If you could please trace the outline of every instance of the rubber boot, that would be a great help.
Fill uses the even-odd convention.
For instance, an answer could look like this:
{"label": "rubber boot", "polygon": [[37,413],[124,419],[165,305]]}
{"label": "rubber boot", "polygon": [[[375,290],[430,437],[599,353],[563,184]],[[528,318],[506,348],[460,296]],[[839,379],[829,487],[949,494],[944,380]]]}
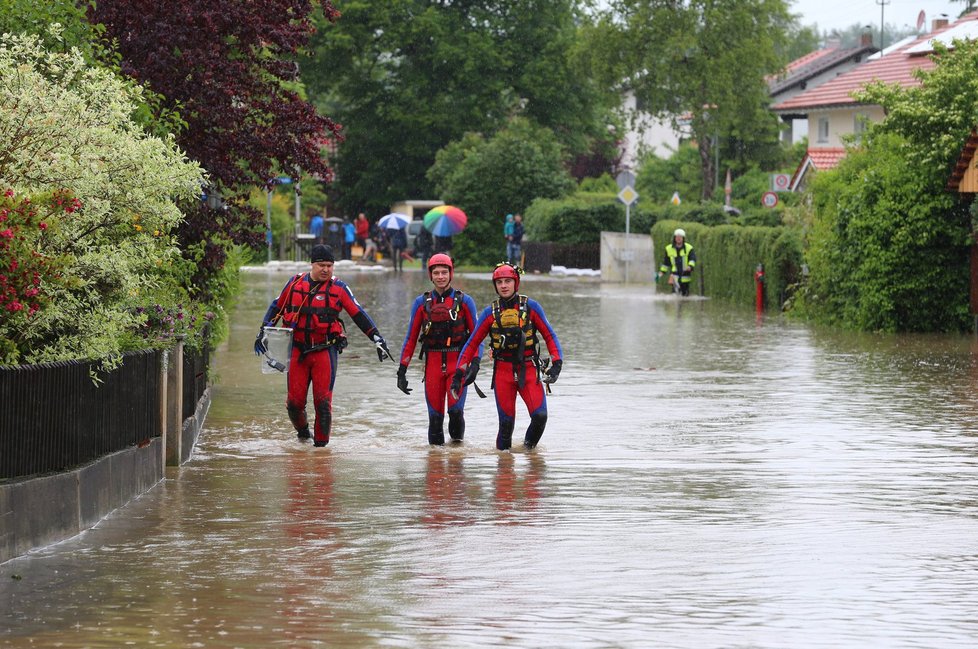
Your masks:
{"label": "rubber boot", "polygon": [[535,448],[543,434],[545,429],[548,417],[547,412],[541,412],[531,415],[531,421],[526,431],[524,443],[525,448],[529,450]]}
{"label": "rubber boot", "polygon": [[314,440],[314,447],[323,447],[327,445],[329,441],[331,429],[331,408],[329,402],[325,400],[316,405],[317,413]]}
{"label": "rubber boot", "polygon": [[442,445],[445,443],[443,427],[444,419],[444,414],[429,414],[428,442],[432,445]]}
{"label": "rubber boot", "polygon": [[499,428],[496,441],[496,448],[499,450],[507,450],[511,448],[512,440],[512,436],[515,424],[515,420],[501,420],[499,424]]}
{"label": "rubber boot", "polygon": [[449,419],[449,424],[448,426],[449,434],[453,442],[460,442],[463,440],[465,429],[465,424],[463,411],[459,410],[453,411],[448,411]]}

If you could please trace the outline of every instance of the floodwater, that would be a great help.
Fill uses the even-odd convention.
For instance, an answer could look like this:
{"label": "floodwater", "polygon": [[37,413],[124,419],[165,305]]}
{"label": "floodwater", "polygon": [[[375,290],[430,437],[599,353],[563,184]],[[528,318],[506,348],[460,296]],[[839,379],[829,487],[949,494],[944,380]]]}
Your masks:
{"label": "floodwater", "polygon": [[[395,365],[379,363],[370,343],[354,329],[336,381],[333,440],[323,450],[296,441],[285,414],[283,379],[260,373],[251,346],[263,310],[288,276],[249,271],[228,344],[217,353],[212,407],[193,459],[152,490],[83,535],[0,565],[0,646],[9,647],[941,647],[974,647],[978,642],[978,419],[978,345],[971,336],[874,336],[826,332],[707,300],[653,294],[648,287],[607,286],[593,280],[525,277],[522,289],[544,305],[562,343],[567,361],[549,399],[550,423],[537,451],[495,452],[495,405],[470,392],[464,445],[429,449],[417,362],[408,374],[415,391],[408,397],[395,389]],[[397,350],[402,342],[410,299],[426,287],[422,274],[342,273]],[[490,296],[486,276],[462,276],[455,282],[485,306]],[[515,442],[528,418],[520,409]]]}

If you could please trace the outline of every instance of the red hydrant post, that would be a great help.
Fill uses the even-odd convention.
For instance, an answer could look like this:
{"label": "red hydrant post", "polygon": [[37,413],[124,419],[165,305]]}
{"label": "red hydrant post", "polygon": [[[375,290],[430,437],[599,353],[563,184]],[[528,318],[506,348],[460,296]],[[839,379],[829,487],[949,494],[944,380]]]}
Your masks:
{"label": "red hydrant post", "polygon": [[759,313],[764,310],[764,280],[765,282],[763,264],[758,264],[754,276],[756,292],[756,311]]}

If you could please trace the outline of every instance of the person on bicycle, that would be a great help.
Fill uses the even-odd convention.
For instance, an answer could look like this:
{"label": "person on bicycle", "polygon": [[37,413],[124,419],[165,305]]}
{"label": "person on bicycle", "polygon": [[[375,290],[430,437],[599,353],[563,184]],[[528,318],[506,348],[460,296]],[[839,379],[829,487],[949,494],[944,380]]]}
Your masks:
{"label": "person on bicycle", "polygon": [[659,269],[660,273],[669,273],[668,284],[682,296],[688,296],[693,270],[696,264],[696,255],[691,244],[685,241],[686,235],[684,229],[678,228],[674,232],[672,242],[665,247],[665,253],[662,265]]}

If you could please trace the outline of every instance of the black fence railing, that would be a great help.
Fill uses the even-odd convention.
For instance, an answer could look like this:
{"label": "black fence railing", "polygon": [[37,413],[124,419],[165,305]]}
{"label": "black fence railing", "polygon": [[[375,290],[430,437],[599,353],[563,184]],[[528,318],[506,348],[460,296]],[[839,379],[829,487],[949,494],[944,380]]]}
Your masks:
{"label": "black fence railing", "polygon": [[160,435],[160,389],[162,353],[153,351],[127,353],[121,366],[108,373],[97,373],[101,381],[97,386],[89,374],[95,370],[93,362],[60,362],[26,366],[0,367],[0,480],[67,470],[90,462],[101,456],[141,443]]}
{"label": "black fence railing", "polygon": [[523,246],[525,271],[534,272],[549,272],[553,266],[563,266],[567,268],[590,269],[600,270],[600,243],[571,244],[548,242],[524,242]]}
{"label": "black fence railing", "polygon": [[184,348],[183,361],[183,389],[182,399],[183,409],[182,416],[184,420],[194,415],[199,401],[207,387],[210,358],[209,344],[205,343],[200,349],[195,349]]}

